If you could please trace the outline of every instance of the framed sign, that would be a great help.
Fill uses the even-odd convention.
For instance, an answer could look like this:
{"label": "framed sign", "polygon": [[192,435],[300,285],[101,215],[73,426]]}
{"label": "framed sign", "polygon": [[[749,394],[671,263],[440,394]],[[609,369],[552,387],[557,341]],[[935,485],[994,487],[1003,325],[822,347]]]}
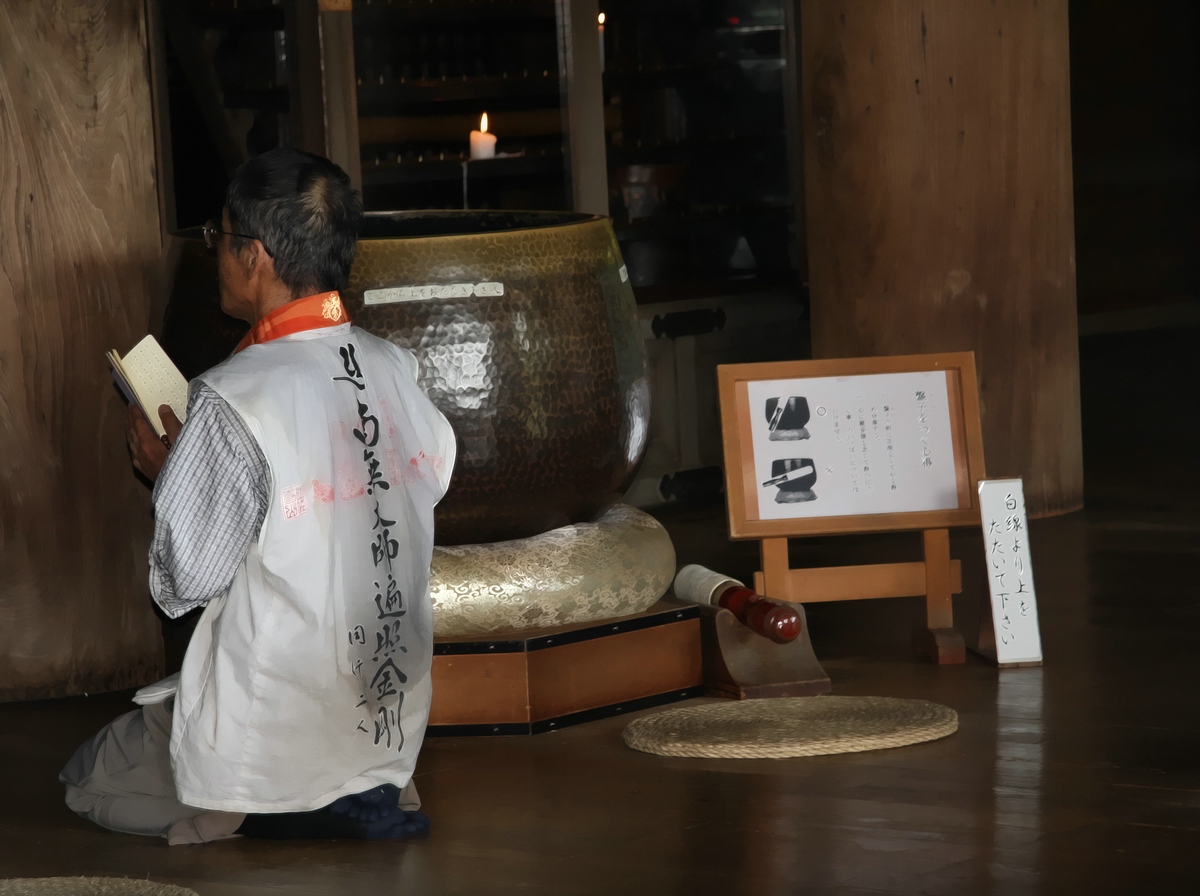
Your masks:
{"label": "framed sign", "polygon": [[974,355],[970,352],[922,355],[727,365],[718,366],[718,376],[730,533],[735,540],[878,531],[931,529],[979,524],[980,514],[976,483],[985,477]]}

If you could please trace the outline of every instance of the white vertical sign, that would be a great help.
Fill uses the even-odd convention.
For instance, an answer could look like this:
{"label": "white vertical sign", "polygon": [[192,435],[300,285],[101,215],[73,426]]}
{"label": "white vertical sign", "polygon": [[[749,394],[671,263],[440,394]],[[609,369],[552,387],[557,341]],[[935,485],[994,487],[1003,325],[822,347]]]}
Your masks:
{"label": "white vertical sign", "polygon": [[1043,662],[1036,599],[1032,572],[1022,479],[982,480],[978,485],[998,664],[1030,664]]}

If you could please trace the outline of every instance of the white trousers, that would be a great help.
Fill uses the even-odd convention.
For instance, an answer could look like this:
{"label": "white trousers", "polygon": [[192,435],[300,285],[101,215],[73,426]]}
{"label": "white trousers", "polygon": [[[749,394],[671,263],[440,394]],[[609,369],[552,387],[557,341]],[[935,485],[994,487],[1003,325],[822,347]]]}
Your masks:
{"label": "white trousers", "polygon": [[166,837],[171,846],[231,838],[246,816],[236,813],[213,812],[184,805],[178,801],[169,758],[173,698],[165,702],[142,706],[117,718],[77,749],[58,777],[66,787],[66,804],[78,814],[108,829],[127,833]]}
{"label": "white trousers", "polygon": [[[66,804],[78,814],[106,828],[125,833],[166,837],[170,846],[209,842],[239,836],[235,833],[245,819],[245,814],[211,811],[185,805],[177,800],[169,753],[174,698],[143,706],[119,717],[78,748],[58,777],[66,787]],[[420,798],[412,781],[401,791],[399,806],[408,812],[420,809]]]}

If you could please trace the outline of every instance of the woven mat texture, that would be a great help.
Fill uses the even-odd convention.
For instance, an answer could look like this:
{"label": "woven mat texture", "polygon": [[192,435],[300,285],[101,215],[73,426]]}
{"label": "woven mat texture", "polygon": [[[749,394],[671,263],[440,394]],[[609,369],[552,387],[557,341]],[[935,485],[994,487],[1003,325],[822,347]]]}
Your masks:
{"label": "woven mat texture", "polygon": [[958,730],[958,714],[950,708],[927,701],[880,697],[850,697],[822,696],[729,701],[676,708],[637,719],[625,727],[624,742],[633,749],[665,756],[705,758],[784,758],[857,752],[910,745],[948,736]]}
{"label": "woven mat texture", "polygon": [[49,878],[20,878],[0,880],[0,896],[199,896],[195,891],[187,888],[140,879],[93,877],[53,877]]}

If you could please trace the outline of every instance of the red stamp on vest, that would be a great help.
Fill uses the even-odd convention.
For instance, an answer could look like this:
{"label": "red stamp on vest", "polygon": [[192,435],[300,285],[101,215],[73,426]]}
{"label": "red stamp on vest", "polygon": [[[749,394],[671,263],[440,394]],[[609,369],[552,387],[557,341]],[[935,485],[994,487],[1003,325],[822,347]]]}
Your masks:
{"label": "red stamp on vest", "polygon": [[389,438],[395,440],[396,432],[394,422],[390,413],[388,403],[386,399],[380,399],[381,407]]}
{"label": "red stamp on vest", "polygon": [[393,487],[399,487],[400,483],[399,454],[396,448],[388,448],[386,451],[389,481]]}
{"label": "red stamp on vest", "polygon": [[308,504],[304,487],[298,486],[287,487],[282,490],[282,505],[284,518],[288,520],[295,519],[308,511]]}
{"label": "red stamp on vest", "polygon": [[416,456],[410,458],[404,475],[405,481],[410,482],[423,481],[426,477],[421,469],[421,463],[425,455],[421,453]]}
{"label": "red stamp on vest", "polygon": [[323,483],[318,480],[314,479],[312,483],[314,494],[314,500],[319,503],[330,504],[334,502],[335,496],[335,491],[333,485]]}
{"label": "red stamp on vest", "polygon": [[428,474],[439,479],[445,461],[439,456],[427,456],[422,451],[415,456],[409,459],[404,476],[405,481],[413,482],[427,480]]}
{"label": "red stamp on vest", "polygon": [[343,501],[347,501],[362,497],[365,493],[365,486],[351,465],[347,462],[340,465],[337,471],[338,484],[338,498]]}

